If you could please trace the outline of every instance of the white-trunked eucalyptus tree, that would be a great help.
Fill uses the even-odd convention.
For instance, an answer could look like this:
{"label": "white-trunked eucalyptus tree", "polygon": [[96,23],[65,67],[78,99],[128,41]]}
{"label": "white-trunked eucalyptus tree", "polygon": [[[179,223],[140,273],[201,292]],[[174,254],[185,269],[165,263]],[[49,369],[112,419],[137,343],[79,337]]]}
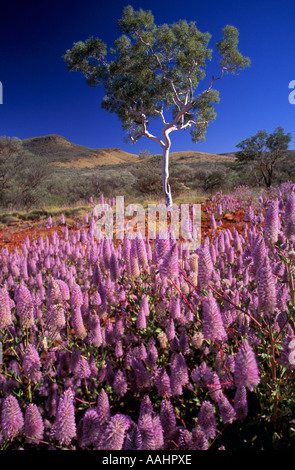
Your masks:
{"label": "white-trunked eucalyptus tree", "polygon": [[[136,11],[130,6],[126,6],[118,23],[121,36],[114,42],[114,47],[108,51],[105,43],[100,39],[92,37],[83,42],[74,43],[72,49],[67,51],[64,58],[70,71],[81,71],[87,79],[87,84],[91,86],[103,85],[105,94],[102,103],[103,108],[119,117],[123,127],[132,143],[144,136],[159,143],[163,151],[162,179],[166,205],[172,207],[172,197],[169,182],[169,154],[171,146],[170,132],[190,129],[193,142],[204,140],[208,123],[215,119],[214,105],[219,101],[219,92],[212,87],[215,81],[221,79],[224,73],[235,73],[249,65],[250,61],[238,51],[238,30],[233,26],[228,25],[223,28],[223,37],[216,47],[221,55],[219,76],[211,79],[207,87],[199,94],[195,94],[200,81],[205,78],[206,62],[211,59],[212,51],[208,46],[211,34],[200,32],[195,23],[181,20],[173,24],[155,25],[152,12],[142,10]],[[155,118],[160,118],[162,122],[162,136],[155,135],[149,131],[150,121]]]}

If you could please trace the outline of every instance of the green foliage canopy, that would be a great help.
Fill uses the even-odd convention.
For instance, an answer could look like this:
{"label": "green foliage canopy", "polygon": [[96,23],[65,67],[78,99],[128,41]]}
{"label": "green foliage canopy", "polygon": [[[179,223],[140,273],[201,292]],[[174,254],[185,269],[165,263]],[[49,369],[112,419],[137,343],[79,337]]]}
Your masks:
{"label": "green foliage canopy", "polygon": [[44,189],[41,184],[50,176],[49,168],[45,159],[35,155],[25,150],[21,140],[17,138],[9,138],[5,136],[0,136],[0,206],[5,208],[10,207],[21,207],[30,208],[38,201],[42,198]]}
{"label": "green foliage canopy", "polygon": [[[130,6],[126,6],[122,18],[117,22],[122,35],[115,41],[114,48],[109,50],[112,60],[107,59],[107,45],[100,39],[91,37],[84,42],[80,41],[74,44],[72,49],[67,51],[64,57],[70,71],[82,71],[89,86],[104,85],[105,93],[102,105],[107,111],[116,113],[133,142],[144,134],[144,128],[148,126],[149,118],[156,118],[163,113],[164,108],[171,109],[177,129],[190,127],[194,142],[203,139],[208,122],[215,120],[214,104],[219,101],[219,93],[212,88],[213,82],[222,77],[212,78],[209,87],[197,96],[195,91],[200,81],[205,78],[206,62],[212,58],[212,50],[208,48],[210,34],[199,32],[195,22],[180,20],[172,25],[164,24],[156,27],[151,11],[135,10]],[[223,39],[216,45],[221,57],[220,63],[221,73],[237,73],[251,62],[238,51],[238,30],[233,26],[226,25],[223,31]]]}
{"label": "green foliage canopy", "polygon": [[237,148],[242,149],[236,153],[238,167],[243,169],[247,168],[256,175],[258,182],[262,182],[266,187],[270,187],[272,184],[274,175],[278,165],[286,158],[289,144],[291,140],[291,133],[284,133],[284,129],[279,126],[269,135],[265,130],[260,130],[255,134],[237,144]]}
{"label": "green foliage canopy", "polygon": [[[71,49],[66,51],[64,58],[70,71],[80,71],[86,78],[87,84],[94,87],[100,85],[104,86],[105,95],[102,101],[102,107],[108,111],[117,115],[130,140],[134,143],[143,135],[159,143],[163,150],[164,159],[168,159],[167,154],[171,144],[169,134],[173,131],[190,129],[193,142],[204,140],[208,124],[216,118],[214,106],[219,100],[219,92],[213,88],[213,83],[227,73],[237,73],[250,64],[249,58],[243,56],[238,49],[239,32],[234,26],[228,25],[223,28],[221,41],[216,44],[220,57],[220,74],[216,77],[212,77],[207,87],[200,94],[196,91],[201,80],[205,78],[206,63],[212,58],[212,50],[208,46],[211,36],[208,32],[202,33],[197,27],[196,23],[180,20],[170,25],[164,24],[156,26],[152,12],[143,10],[135,11],[131,5],[124,8],[122,18],[117,22],[121,36],[115,41],[114,46],[108,51],[106,44],[100,39],[92,37],[83,42],[76,42]],[[162,136],[157,136],[148,131],[152,119],[161,118],[163,125]],[[167,192],[168,165],[167,160],[163,165],[163,182]]]}

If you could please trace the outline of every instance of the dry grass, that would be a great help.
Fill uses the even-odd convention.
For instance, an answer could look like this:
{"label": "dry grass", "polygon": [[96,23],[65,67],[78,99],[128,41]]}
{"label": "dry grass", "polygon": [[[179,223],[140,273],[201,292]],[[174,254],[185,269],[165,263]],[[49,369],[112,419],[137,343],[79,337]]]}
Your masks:
{"label": "dry grass", "polygon": [[[67,168],[90,168],[107,165],[114,165],[124,163],[146,163],[150,157],[140,158],[137,155],[125,152],[119,149],[102,149],[95,151],[89,155],[84,157],[63,162],[54,162],[54,165]],[[206,153],[193,151],[185,151],[181,152],[173,152],[170,154],[171,162],[176,163],[188,164],[189,163],[204,162],[211,163],[233,162],[234,158],[232,157]]]}
{"label": "dry grass", "polygon": [[135,161],[137,162],[140,161],[138,156],[134,154],[131,154],[119,149],[102,149],[95,151],[88,156],[64,162],[54,162],[53,164],[61,167],[81,169],[82,168],[91,168],[99,166],[110,165],[114,165],[124,163],[131,163]]}
{"label": "dry grass", "polygon": [[206,162],[211,163],[209,162],[215,163],[232,162],[236,159],[234,157],[208,153],[201,152],[195,151],[182,151],[180,152],[171,152],[171,161],[177,163],[183,163]]}

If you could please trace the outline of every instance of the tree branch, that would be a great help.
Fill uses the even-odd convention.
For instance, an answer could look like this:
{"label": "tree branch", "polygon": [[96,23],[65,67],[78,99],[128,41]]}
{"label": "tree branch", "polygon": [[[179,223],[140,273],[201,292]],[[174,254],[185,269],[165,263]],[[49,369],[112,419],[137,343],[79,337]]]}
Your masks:
{"label": "tree branch", "polygon": [[165,143],[159,138],[150,133],[147,129],[147,122],[146,115],[143,113],[138,112],[131,109],[128,110],[129,114],[135,115],[141,117],[142,121],[141,126],[142,124],[142,132],[135,137],[134,138],[130,132],[129,137],[132,143],[134,143],[138,140],[143,136],[145,136],[154,141],[160,144],[163,149],[165,147]]}

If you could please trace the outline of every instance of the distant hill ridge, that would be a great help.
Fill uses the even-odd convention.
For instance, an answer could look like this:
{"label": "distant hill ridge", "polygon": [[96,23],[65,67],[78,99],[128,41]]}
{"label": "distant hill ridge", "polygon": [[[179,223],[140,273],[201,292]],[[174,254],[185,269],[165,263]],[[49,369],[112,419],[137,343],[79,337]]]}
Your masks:
{"label": "distant hill ridge", "polygon": [[[95,149],[73,143],[67,139],[59,135],[55,134],[51,135],[28,138],[22,140],[24,148],[32,153],[45,158],[50,162],[58,166],[78,168],[92,167],[106,165],[114,165],[118,164],[145,161],[149,157],[139,157],[138,155],[126,152],[118,148],[101,148]],[[217,162],[234,160],[234,155],[223,154],[223,155],[206,153],[195,151],[185,151],[181,152],[171,152],[171,160],[178,163],[190,163],[200,161],[213,162]]]}

